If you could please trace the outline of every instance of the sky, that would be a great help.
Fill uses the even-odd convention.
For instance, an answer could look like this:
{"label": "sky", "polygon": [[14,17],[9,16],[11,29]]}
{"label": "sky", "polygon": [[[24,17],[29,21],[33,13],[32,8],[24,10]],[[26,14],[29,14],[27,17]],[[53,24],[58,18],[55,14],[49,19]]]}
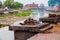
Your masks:
{"label": "sky", "polygon": [[[29,4],[34,2],[35,3],[40,5],[41,4],[45,4],[43,5],[48,6],[48,0],[15,0],[13,1],[17,1],[24,4],[24,5]],[[4,1],[6,0],[2,0],[0,1]]]}

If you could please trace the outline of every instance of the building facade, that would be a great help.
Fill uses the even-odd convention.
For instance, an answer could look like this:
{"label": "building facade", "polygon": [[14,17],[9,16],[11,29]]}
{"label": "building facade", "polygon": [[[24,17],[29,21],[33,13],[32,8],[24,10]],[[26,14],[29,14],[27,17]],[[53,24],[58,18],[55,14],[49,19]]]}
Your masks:
{"label": "building facade", "polygon": [[38,7],[38,4],[35,4],[34,2],[31,4],[26,4],[24,8],[31,8]]}

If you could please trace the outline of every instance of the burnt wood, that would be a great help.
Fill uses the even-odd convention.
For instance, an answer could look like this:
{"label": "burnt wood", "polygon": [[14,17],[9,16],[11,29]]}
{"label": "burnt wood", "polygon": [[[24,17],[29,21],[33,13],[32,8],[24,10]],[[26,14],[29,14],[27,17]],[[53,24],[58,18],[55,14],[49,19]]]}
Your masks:
{"label": "burnt wood", "polygon": [[58,17],[47,17],[45,18],[40,18],[39,20],[45,23],[56,24],[58,23]]}

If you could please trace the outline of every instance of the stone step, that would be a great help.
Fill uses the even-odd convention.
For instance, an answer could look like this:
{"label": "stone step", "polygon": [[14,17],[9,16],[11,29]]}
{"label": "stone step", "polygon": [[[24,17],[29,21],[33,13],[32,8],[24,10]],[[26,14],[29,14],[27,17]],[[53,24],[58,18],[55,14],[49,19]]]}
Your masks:
{"label": "stone step", "polygon": [[48,30],[54,28],[51,26],[47,26],[44,28],[40,29],[40,31],[43,31]]}

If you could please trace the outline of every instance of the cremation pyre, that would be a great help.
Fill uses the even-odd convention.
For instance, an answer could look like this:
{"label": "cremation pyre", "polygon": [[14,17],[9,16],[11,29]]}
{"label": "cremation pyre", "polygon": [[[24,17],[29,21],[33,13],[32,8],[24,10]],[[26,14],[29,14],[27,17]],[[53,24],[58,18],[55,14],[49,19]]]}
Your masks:
{"label": "cremation pyre", "polygon": [[19,24],[26,25],[33,25],[38,24],[40,23],[36,20],[29,18],[28,19],[23,22],[25,23],[21,23]]}

